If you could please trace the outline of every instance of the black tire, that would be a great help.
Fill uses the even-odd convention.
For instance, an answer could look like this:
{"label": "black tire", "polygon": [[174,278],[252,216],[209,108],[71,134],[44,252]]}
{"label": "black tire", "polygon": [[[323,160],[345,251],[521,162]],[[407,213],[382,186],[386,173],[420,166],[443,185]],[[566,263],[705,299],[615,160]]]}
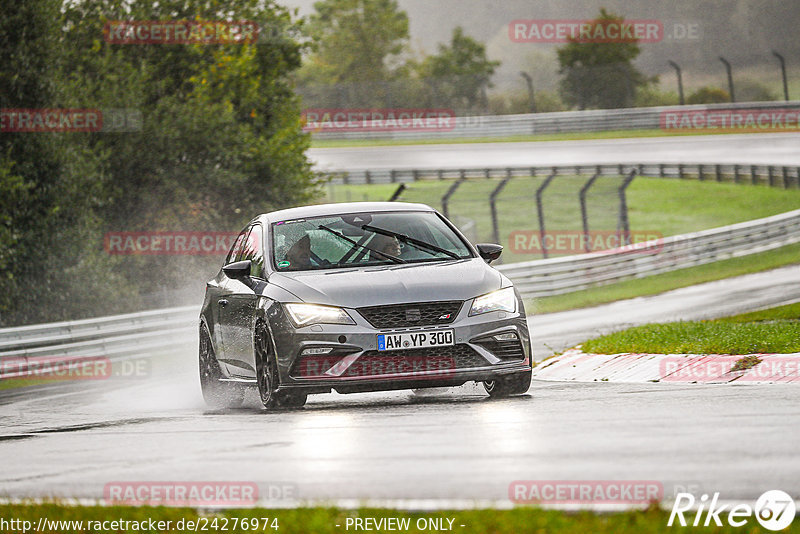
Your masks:
{"label": "black tire", "polygon": [[484,388],[491,398],[501,398],[516,395],[520,395],[526,393],[530,387],[532,374],[531,370],[512,374],[493,380],[483,382]]}
{"label": "black tire", "polygon": [[278,405],[283,408],[292,409],[304,406],[307,400],[307,394],[292,392],[281,392],[278,396]]}
{"label": "black tire", "polygon": [[215,409],[224,408],[234,408],[242,405],[245,393],[244,388],[239,385],[220,381],[223,376],[212,345],[206,329],[201,326],[199,337],[199,372],[202,395],[207,405]]}
{"label": "black tire", "polygon": [[279,385],[279,376],[277,370],[277,366],[268,331],[265,325],[260,322],[256,325],[254,342],[257,359],[257,378],[259,394],[262,403],[267,410],[272,410],[280,408],[300,408],[306,403],[307,394],[285,391],[276,391]]}
{"label": "black tire", "polygon": [[275,390],[278,388],[278,379],[277,366],[273,355],[268,331],[266,327],[262,322],[256,324],[254,336],[254,346],[256,358],[257,383],[260,398],[263,405],[266,409],[274,409],[278,404],[278,397]]}

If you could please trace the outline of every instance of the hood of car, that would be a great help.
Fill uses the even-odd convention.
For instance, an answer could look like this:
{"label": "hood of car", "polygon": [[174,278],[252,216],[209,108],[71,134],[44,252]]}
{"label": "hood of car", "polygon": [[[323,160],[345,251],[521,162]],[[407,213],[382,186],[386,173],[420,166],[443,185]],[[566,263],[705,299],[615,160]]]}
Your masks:
{"label": "hood of car", "polygon": [[465,260],[380,266],[285,273],[273,273],[268,281],[292,293],[305,302],[353,308],[376,305],[449,300],[466,300],[500,288],[503,283],[504,276],[479,258]]}

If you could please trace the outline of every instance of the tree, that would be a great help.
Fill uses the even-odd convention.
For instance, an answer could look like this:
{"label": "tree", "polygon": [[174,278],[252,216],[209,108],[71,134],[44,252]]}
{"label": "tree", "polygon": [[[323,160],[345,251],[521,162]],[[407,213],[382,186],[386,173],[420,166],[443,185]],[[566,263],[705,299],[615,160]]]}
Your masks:
{"label": "tree", "polygon": [[384,84],[394,78],[397,65],[392,63],[404,52],[409,36],[409,23],[406,13],[400,10],[396,0],[322,0],[314,4],[315,13],[311,15],[306,31],[314,43],[314,49],[299,76],[301,83],[306,86],[325,85],[338,85],[344,94],[340,95],[336,106],[368,107],[382,101]]}
{"label": "tree", "polygon": [[[219,258],[176,256],[111,256],[103,251],[103,236],[106,231],[164,231],[185,230],[235,232],[256,214],[309,201],[314,192],[314,177],[304,153],[310,138],[301,131],[300,104],[290,75],[299,67],[303,46],[293,37],[299,29],[288,11],[267,0],[234,0],[223,4],[201,0],[86,0],[64,4],[59,0],[0,3],[0,108],[120,108],[136,112],[142,119],[137,128],[122,132],[62,133],[3,133],[0,137],[0,267],[5,291],[0,296],[0,319],[5,324],[76,318],[137,309],[140,295],[155,290],[154,281],[166,287],[201,287],[219,266]],[[265,39],[253,44],[175,45],[116,45],[103,40],[103,26],[108,20],[251,20],[271,29]]]}
{"label": "tree", "polygon": [[487,58],[485,45],[466,35],[461,27],[455,27],[449,45],[439,45],[438,55],[426,57],[416,69],[421,77],[429,79],[429,83],[433,85],[433,92],[436,96],[436,106],[446,102],[448,106],[472,109],[485,109],[487,105],[485,91],[491,84],[491,78],[500,63],[499,61],[491,61]]}
{"label": "tree", "polygon": [[[654,80],[647,79],[634,67],[633,60],[641,53],[636,39],[614,42],[581,42],[577,39],[572,39],[569,43],[557,50],[560,67],[559,73],[563,75],[560,85],[561,94],[565,102],[581,109],[592,108],[614,108],[629,107],[633,106],[636,90]],[[591,23],[590,35],[595,35],[595,29],[613,24],[620,24],[625,20],[621,17],[610,13],[601,8],[600,16]]]}

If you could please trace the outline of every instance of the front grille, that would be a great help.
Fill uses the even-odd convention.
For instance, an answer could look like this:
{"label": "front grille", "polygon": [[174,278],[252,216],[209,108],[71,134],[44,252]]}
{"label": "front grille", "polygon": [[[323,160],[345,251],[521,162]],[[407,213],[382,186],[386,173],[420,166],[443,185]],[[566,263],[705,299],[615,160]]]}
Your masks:
{"label": "front grille", "polygon": [[460,344],[451,346],[393,351],[367,351],[343,373],[341,377],[358,377],[402,373],[418,373],[423,374],[430,371],[439,371],[437,376],[441,376],[443,371],[451,371],[485,366],[489,363],[468,345]]}
{"label": "front grille", "polygon": [[358,312],[374,327],[379,329],[448,324],[454,321],[462,305],[462,301],[447,301],[443,302],[430,302],[358,308]]}
{"label": "front grille", "polygon": [[523,348],[519,340],[498,341],[492,338],[485,340],[474,341],[483,347],[493,354],[493,355],[502,360],[521,360],[525,357]]}

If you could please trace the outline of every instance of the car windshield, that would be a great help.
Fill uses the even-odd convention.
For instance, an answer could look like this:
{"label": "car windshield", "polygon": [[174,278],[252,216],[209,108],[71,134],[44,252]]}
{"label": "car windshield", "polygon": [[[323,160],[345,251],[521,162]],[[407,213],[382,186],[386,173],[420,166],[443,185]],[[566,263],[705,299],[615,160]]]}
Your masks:
{"label": "car windshield", "polygon": [[454,260],[472,257],[472,253],[465,242],[434,212],[408,212],[372,213],[358,213],[280,221],[272,224],[272,249],[275,268],[279,271],[294,271],[342,268],[358,266],[413,263],[421,262]]}

